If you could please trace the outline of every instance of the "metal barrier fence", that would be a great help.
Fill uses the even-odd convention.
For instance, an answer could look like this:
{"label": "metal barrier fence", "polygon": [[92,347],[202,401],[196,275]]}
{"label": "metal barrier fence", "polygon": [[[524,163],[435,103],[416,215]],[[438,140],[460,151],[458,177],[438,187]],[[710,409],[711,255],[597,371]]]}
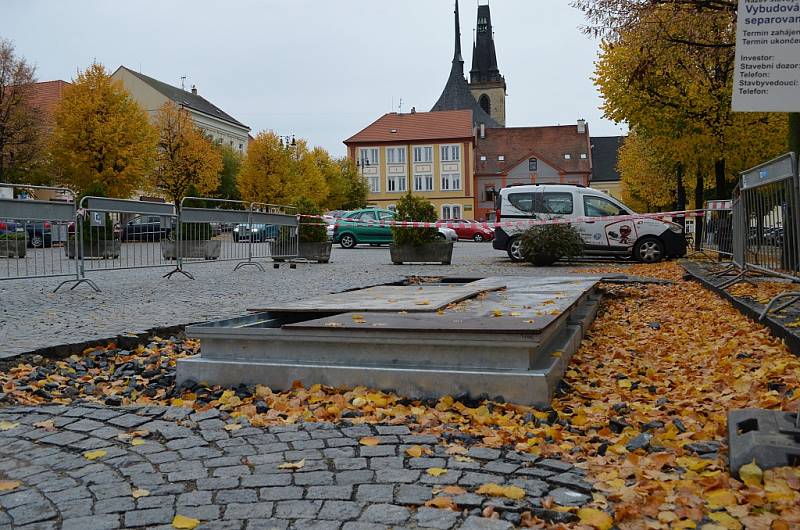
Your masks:
{"label": "metal barrier fence", "polygon": [[728,200],[724,201],[707,201],[704,206],[703,225],[700,246],[701,251],[708,255],[714,255],[717,259],[730,258],[732,254],[732,201]]}
{"label": "metal barrier fence", "polygon": [[[299,247],[297,209],[286,206],[192,197],[183,200],[179,211],[172,203],[139,201],[88,196],[81,199],[77,206],[68,189],[14,184],[0,184],[0,280],[72,276],[54,290],[73,282],[73,287],[85,283],[99,292],[98,286],[86,275],[91,272],[175,266],[165,277],[178,273],[193,278],[185,269],[186,265],[219,261],[237,261],[236,270],[247,265],[265,270],[255,259],[270,258],[279,261],[298,257]],[[67,195],[73,200],[52,202],[13,196],[15,188]],[[191,201],[202,201],[202,207],[195,207]]]}
{"label": "metal barrier fence", "polygon": [[[253,260],[264,258],[283,259],[294,258],[298,256],[297,233],[298,221],[295,209],[290,207],[228,200],[187,197],[181,202],[180,219],[176,240],[161,245],[170,245],[169,257],[177,261],[177,267],[171,274],[178,272],[191,277],[184,269],[184,265],[214,261],[237,261],[236,270],[245,266],[253,266],[263,271],[263,265]],[[186,205],[202,200],[206,207],[192,207]],[[217,206],[210,209],[209,205]]]}
{"label": "metal barrier fence", "polygon": [[[76,209],[73,195],[68,189],[54,187],[0,183],[0,189],[5,191],[0,197],[0,280],[53,277],[76,277],[61,283],[77,282],[79,275],[77,263],[68,261],[60,247],[67,245],[69,230],[74,228]],[[27,199],[15,199],[15,194],[27,196]]]}

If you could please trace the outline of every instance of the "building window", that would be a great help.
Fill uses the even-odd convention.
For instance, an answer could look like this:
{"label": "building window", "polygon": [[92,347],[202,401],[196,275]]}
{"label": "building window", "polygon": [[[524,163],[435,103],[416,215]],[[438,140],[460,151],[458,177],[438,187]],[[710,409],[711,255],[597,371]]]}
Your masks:
{"label": "building window", "polygon": [[406,192],[406,176],[389,176],[387,183],[387,192]]}
{"label": "building window", "polygon": [[530,158],[529,161],[529,172],[536,172],[538,169],[538,160],[535,158]]}
{"label": "building window", "polygon": [[414,163],[428,163],[432,162],[433,158],[433,147],[414,147],[413,154],[414,152]]}
{"label": "building window", "polygon": [[571,154],[567,153],[563,155],[565,160],[570,160],[571,158]]}
{"label": "building window", "polygon": [[359,158],[360,164],[363,168],[371,166],[379,166],[379,150],[376,148],[361,148],[359,154]]}
{"label": "building window", "polygon": [[587,154],[585,153],[581,153],[580,156],[581,159],[587,159]]}
{"label": "building window", "polygon": [[243,145],[241,142],[239,145],[239,150],[242,151],[243,149]]}
{"label": "building window", "polygon": [[491,115],[491,104],[489,96],[487,94],[483,94],[479,99],[479,104],[482,109],[488,114]]}
{"label": "building window", "polygon": [[441,155],[441,162],[451,162],[460,161],[460,145],[445,145],[440,147]]}
{"label": "building window", "polygon": [[505,161],[505,156],[503,155],[499,155],[498,157],[498,161]]}
{"label": "building window", "polygon": [[441,191],[454,191],[461,190],[460,173],[447,173],[441,175]]}
{"label": "building window", "polygon": [[486,161],[487,159],[488,158],[484,155],[481,155],[480,158],[481,161]]}
{"label": "building window", "polygon": [[387,164],[405,164],[406,160],[406,152],[405,148],[387,148],[386,150]]}
{"label": "building window", "polygon": [[493,188],[489,188],[485,189],[485,201],[488,202],[493,202],[495,199],[495,192]]}
{"label": "building window", "polygon": [[433,175],[429,174],[424,174],[422,175],[415,175],[414,180],[414,191],[433,191]]}
{"label": "building window", "polygon": [[461,219],[461,205],[442,205],[441,209],[442,213],[442,219],[446,220]]}

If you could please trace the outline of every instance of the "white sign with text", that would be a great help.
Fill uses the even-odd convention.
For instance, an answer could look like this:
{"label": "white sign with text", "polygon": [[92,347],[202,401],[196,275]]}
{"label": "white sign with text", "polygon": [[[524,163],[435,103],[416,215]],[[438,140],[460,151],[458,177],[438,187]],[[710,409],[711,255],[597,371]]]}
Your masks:
{"label": "white sign with text", "polygon": [[800,112],[800,0],[739,0],[734,82],[732,107],[734,111],[749,112]]}

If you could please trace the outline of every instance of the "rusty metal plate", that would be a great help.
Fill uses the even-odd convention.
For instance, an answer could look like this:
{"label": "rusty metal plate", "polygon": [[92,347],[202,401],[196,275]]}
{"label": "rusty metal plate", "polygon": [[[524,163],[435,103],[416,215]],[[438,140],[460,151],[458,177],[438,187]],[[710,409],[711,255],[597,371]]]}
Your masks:
{"label": "rusty metal plate", "polygon": [[389,311],[428,312],[436,311],[450,305],[475,296],[486,290],[499,289],[503,286],[474,287],[457,285],[377,286],[355,291],[326,295],[294,302],[278,303],[274,305],[251,309],[248,311],[257,312],[292,313],[297,312],[311,313],[360,312],[385,312]]}

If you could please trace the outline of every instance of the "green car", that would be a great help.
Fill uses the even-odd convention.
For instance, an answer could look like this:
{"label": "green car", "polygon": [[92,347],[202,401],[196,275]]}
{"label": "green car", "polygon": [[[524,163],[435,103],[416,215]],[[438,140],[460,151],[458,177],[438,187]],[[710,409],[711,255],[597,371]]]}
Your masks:
{"label": "green car", "polygon": [[373,225],[354,221],[390,221],[394,219],[395,213],[388,210],[369,208],[348,212],[337,220],[334,228],[333,239],[335,243],[339,243],[344,249],[350,249],[359,244],[390,244],[392,240],[391,228],[387,226]]}

